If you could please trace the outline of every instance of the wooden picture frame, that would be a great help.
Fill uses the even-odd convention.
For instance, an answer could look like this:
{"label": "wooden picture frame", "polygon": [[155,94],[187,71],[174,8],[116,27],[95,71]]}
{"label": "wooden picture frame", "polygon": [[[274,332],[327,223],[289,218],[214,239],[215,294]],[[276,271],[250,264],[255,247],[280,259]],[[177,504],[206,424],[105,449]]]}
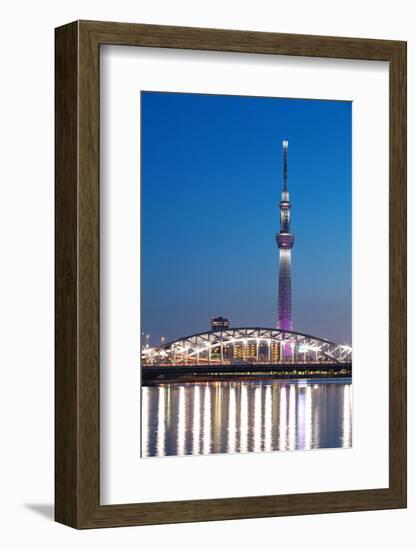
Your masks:
{"label": "wooden picture frame", "polygon": [[[87,21],[77,21],[56,29],[56,276],[55,465],[55,517],[57,521],[75,528],[91,528],[186,522],[401,508],[406,507],[406,42],[394,41],[268,33]],[[316,493],[114,505],[100,505],[99,490],[100,401],[99,310],[99,96],[99,66],[100,46],[106,44],[152,47],[364,60],[389,61],[390,110],[389,121],[389,217],[390,237],[389,260],[389,488]]]}

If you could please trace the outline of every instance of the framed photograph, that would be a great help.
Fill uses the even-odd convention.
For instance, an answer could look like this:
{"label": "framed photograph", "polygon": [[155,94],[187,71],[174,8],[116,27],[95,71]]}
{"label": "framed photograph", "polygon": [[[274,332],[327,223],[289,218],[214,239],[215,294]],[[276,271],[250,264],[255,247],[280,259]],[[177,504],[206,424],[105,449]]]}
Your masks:
{"label": "framed photograph", "polygon": [[76,529],[398,508],[406,507],[406,42],[84,21],[76,21],[56,30],[56,520]]}

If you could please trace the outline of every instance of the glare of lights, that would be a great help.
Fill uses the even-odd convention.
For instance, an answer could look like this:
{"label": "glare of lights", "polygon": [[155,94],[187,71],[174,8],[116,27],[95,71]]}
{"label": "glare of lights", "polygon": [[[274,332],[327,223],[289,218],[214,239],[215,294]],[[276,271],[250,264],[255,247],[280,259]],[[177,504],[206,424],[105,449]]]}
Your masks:
{"label": "glare of lights", "polygon": [[194,388],[194,393],[193,416],[193,454],[199,454],[200,446],[200,388],[197,384]]}
{"label": "glare of lights", "polygon": [[351,447],[352,443],[351,412],[351,385],[346,384],[344,387],[343,398],[343,416],[342,439],[342,444],[343,448]]}
{"label": "glare of lights", "polygon": [[179,389],[179,399],[178,412],[177,435],[177,455],[184,455],[185,449],[185,390],[182,385]]}
{"label": "glare of lights", "polygon": [[267,453],[272,450],[272,403],[271,386],[267,386],[265,390],[265,403],[264,408],[265,406],[264,419],[264,449]]}
{"label": "glare of lights", "polygon": [[158,393],[158,416],[157,439],[157,456],[165,456],[165,394],[166,388],[160,385]]}
{"label": "glare of lights", "polygon": [[285,386],[282,386],[280,390],[280,397],[279,420],[279,450],[285,450],[287,445],[286,439],[287,425],[287,390]]}
{"label": "glare of lights", "polygon": [[261,388],[257,386],[255,390],[254,407],[254,451],[257,452],[261,451],[261,421],[262,413],[261,392]]}
{"label": "glare of lights", "polygon": [[243,385],[241,392],[241,399],[240,422],[240,452],[247,452],[248,448],[248,406],[247,387]]}
{"label": "glare of lights", "polygon": [[289,403],[289,415],[288,444],[289,450],[294,450],[296,441],[295,437],[296,433],[296,402],[295,387],[293,384],[290,388]]}
{"label": "glare of lights", "polygon": [[211,413],[210,390],[208,384],[205,388],[204,396],[203,417],[203,454],[209,454],[211,450]]}
{"label": "glare of lights", "polygon": [[234,453],[236,450],[236,402],[235,389],[230,387],[229,398],[228,423],[228,453]]}
{"label": "glare of lights", "polygon": [[305,406],[304,431],[305,437],[304,444],[304,448],[307,450],[311,449],[312,445],[312,430],[313,426],[312,421],[312,400],[311,387],[307,386],[306,390],[305,399]]}
{"label": "glare of lights", "polygon": [[145,457],[149,455],[149,388],[145,386],[142,389],[142,437],[141,444],[142,456]]}

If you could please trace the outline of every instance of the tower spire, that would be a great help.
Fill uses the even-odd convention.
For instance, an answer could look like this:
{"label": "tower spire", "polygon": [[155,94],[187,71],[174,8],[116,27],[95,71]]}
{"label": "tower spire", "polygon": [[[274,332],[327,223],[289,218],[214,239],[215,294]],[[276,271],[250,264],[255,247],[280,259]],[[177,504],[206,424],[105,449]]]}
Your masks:
{"label": "tower spire", "polygon": [[284,170],[283,174],[284,178],[284,191],[287,191],[287,163],[288,145],[288,141],[284,140],[282,143],[284,154]]}

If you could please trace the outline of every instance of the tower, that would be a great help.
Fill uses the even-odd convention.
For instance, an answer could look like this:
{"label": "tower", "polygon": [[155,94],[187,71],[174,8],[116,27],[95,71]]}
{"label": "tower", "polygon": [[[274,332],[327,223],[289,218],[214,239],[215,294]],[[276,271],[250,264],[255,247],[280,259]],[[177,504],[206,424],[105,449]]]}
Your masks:
{"label": "tower", "polygon": [[292,330],[293,326],[292,321],[291,273],[291,259],[292,249],[295,238],[290,229],[290,216],[291,206],[289,194],[287,187],[287,167],[288,141],[283,141],[284,164],[283,177],[283,190],[281,194],[281,200],[279,204],[280,210],[280,231],[276,235],[276,240],[279,251],[279,272],[278,295],[277,322],[277,328],[283,330]]}

